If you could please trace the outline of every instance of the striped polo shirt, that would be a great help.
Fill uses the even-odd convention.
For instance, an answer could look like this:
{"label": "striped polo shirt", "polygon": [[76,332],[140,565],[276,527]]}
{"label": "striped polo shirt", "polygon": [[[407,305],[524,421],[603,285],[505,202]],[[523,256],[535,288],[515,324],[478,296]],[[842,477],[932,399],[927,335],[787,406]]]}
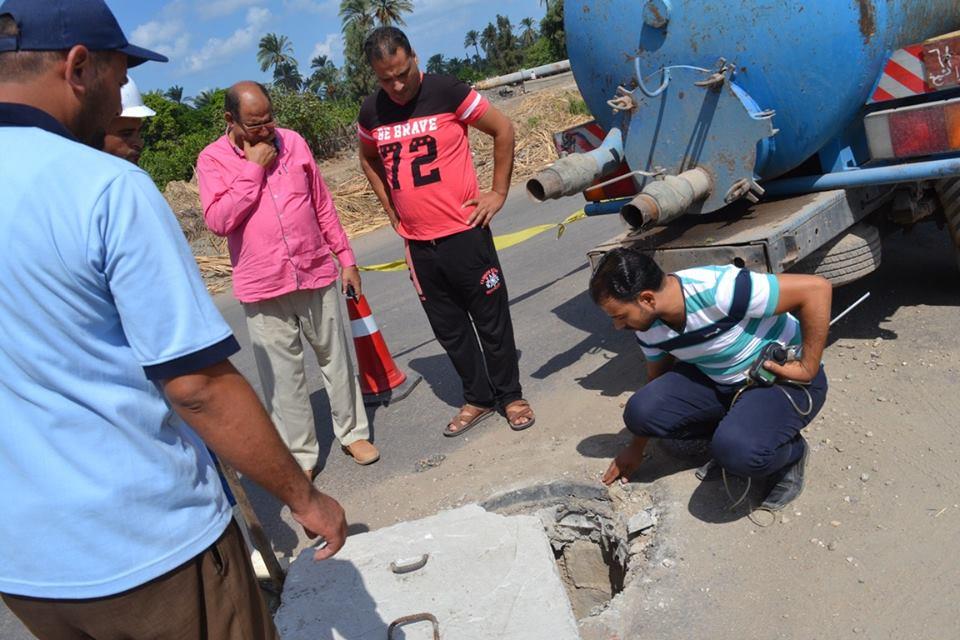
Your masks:
{"label": "striped polo shirt", "polygon": [[[801,334],[798,320],[789,313],[775,315],[775,311],[779,297],[779,286],[776,276],[771,274],[751,273],[749,302],[744,318],[731,328],[698,344],[668,351],[676,359],[696,366],[718,384],[737,384],[746,380],[746,372],[765,344],[772,341],[778,341],[786,345],[801,345]],[[686,314],[685,332],[694,331],[710,325],[729,315],[732,306],[736,279],[741,270],[734,266],[710,266],[683,270],[675,273],[681,284],[684,297]],[[669,353],[658,346],[680,335],[658,319],[648,330],[635,332],[647,361],[656,361]]]}

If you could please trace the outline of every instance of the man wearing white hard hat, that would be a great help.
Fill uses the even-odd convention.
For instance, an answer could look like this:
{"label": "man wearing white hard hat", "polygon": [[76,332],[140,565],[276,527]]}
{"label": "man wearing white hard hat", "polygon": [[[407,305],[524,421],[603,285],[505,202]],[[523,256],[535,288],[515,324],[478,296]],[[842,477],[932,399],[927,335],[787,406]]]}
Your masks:
{"label": "man wearing white hard hat", "polygon": [[106,132],[103,151],[126,160],[134,164],[138,164],[144,145],[141,133],[144,118],[155,116],[155,111],[146,106],[136,84],[130,76],[121,90],[122,110],[119,116],[115,117]]}

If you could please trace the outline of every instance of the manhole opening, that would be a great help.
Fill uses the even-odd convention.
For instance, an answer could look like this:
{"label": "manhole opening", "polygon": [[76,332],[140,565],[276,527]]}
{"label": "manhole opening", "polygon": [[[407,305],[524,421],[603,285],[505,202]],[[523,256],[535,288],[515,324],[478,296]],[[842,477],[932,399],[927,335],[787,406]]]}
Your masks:
{"label": "manhole opening", "polygon": [[542,510],[539,514],[550,541],[561,577],[576,618],[580,619],[599,614],[615,596],[623,590],[629,566],[629,555],[625,542],[617,533],[613,521],[607,516],[580,505],[571,509],[562,505]]}
{"label": "manhole opening", "polygon": [[585,485],[560,483],[521,489],[490,499],[483,505],[486,509],[509,515],[524,513],[537,516],[541,521],[555,557],[559,574],[567,592],[575,617],[580,620],[601,614],[635,577],[643,563],[639,559],[632,567],[631,559],[643,553],[652,540],[656,516],[647,496],[638,495],[614,500],[604,488]]}

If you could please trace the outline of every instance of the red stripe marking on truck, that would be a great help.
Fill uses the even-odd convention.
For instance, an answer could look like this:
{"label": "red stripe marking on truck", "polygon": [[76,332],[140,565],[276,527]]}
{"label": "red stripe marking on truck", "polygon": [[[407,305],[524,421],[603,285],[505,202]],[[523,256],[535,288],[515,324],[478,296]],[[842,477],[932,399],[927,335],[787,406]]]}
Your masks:
{"label": "red stripe marking on truck", "polygon": [[926,92],[926,86],[923,79],[913,74],[892,59],[887,63],[885,74],[890,76],[915,93],[921,94]]}
{"label": "red stripe marking on truck", "polygon": [[874,93],[871,101],[878,102],[886,101],[894,99],[894,96],[889,93],[882,88],[878,87]]}

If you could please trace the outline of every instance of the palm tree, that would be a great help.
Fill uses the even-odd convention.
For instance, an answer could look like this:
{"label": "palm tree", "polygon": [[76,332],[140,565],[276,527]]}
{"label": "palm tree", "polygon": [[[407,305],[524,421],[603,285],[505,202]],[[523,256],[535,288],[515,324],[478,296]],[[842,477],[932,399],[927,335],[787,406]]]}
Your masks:
{"label": "palm tree", "polygon": [[364,34],[374,26],[374,10],[370,0],[341,0],[339,15],[342,23],[342,31],[345,33],[352,28]]}
{"label": "palm tree", "polygon": [[435,74],[440,74],[444,73],[444,56],[438,53],[432,56],[428,60],[426,69],[428,73]]}
{"label": "palm tree", "polygon": [[406,25],[401,15],[413,12],[413,2],[410,0],[370,0],[373,14],[381,26]]}
{"label": "palm tree", "polygon": [[203,109],[211,104],[215,96],[216,90],[204,90],[194,98],[192,100],[194,108],[199,109]]}
{"label": "palm tree", "polygon": [[484,50],[488,61],[496,60],[497,47],[497,28],[491,23],[489,23],[482,31],[480,39],[480,45]]}
{"label": "palm tree", "polygon": [[292,59],[288,62],[282,63],[275,68],[273,76],[274,84],[292,92],[298,92],[305,83],[295,60]]}
{"label": "palm tree", "polygon": [[536,39],[538,35],[535,28],[535,22],[533,18],[528,17],[520,20],[520,26],[522,27],[521,38],[522,45],[525,47],[530,46]]}
{"label": "palm tree", "polygon": [[313,71],[306,84],[309,90],[323,97],[329,97],[330,91],[330,86],[336,81],[338,73],[337,66],[324,55],[319,55],[312,58],[310,67]]}
{"label": "palm tree", "polygon": [[178,104],[182,104],[183,100],[183,92],[184,90],[182,86],[175,85],[171,87],[165,92],[163,94],[164,97]]}
{"label": "palm tree", "polygon": [[474,30],[471,30],[466,33],[464,41],[464,48],[474,47],[478,60],[480,56],[479,51],[479,39],[480,35],[478,31]]}
{"label": "palm tree", "polygon": [[293,50],[291,41],[285,36],[269,33],[260,40],[257,55],[257,60],[260,66],[261,71],[267,71],[270,67],[274,67],[274,74],[276,78],[278,70],[281,65],[296,63],[293,59]]}

